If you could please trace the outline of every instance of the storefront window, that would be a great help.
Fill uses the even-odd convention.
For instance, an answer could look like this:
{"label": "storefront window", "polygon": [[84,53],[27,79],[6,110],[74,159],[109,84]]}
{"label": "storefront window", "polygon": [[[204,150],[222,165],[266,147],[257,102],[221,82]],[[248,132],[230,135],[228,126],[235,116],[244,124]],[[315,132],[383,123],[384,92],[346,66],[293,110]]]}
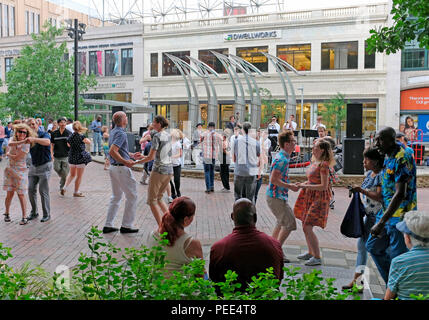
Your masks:
{"label": "storefront window", "polygon": [[285,122],[285,113],[286,109],[284,104],[268,105],[262,103],[261,108],[261,120],[260,127],[263,128],[267,128],[268,125],[271,121],[273,115],[275,115],[279,118],[277,120],[280,126],[282,127]]}
{"label": "storefront window", "polygon": [[213,51],[226,55],[228,55],[228,49],[214,49],[212,50],[200,50],[199,52],[198,59],[206,64],[216,71],[218,73],[227,73],[227,72],[218,58],[209,51]]}
{"label": "storefront window", "polygon": [[365,43],[365,59],[364,61],[365,65],[365,69],[371,68],[375,68],[375,53],[369,54],[368,55],[367,48],[368,46],[366,40]]}
{"label": "storefront window", "polygon": [[324,70],[354,69],[357,69],[358,65],[358,41],[353,41],[351,42],[322,43],[321,46],[322,50],[321,57],[321,69]]}
{"label": "storefront window", "polygon": [[169,119],[170,115],[169,114],[169,105],[164,104],[162,105],[156,105],[156,110],[157,110],[156,114],[159,115],[160,115],[168,119]]}
{"label": "storefront window", "polygon": [[102,74],[102,51],[92,51],[90,52],[89,53],[89,73],[97,76],[101,76]]}
{"label": "storefront window", "polygon": [[311,129],[311,103],[305,103],[304,101],[303,115],[302,128],[301,125],[301,104],[297,104],[296,108],[295,121],[297,124],[297,129]]}
{"label": "storefront window", "polygon": [[105,53],[105,75],[108,76],[114,76],[118,75],[119,59],[119,54],[118,50],[106,50]]}
{"label": "storefront window", "polygon": [[151,65],[151,77],[158,77],[158,53],[151,53],[150,57]]}
{"label": "storefront window", "polygon": [[121,74],[124,75],[132,75],[133,73],[133,49],[122,49],[121,52]]}
{"label": "storefront window", "polygon": [[268,49],[267,45],[262,47],[253,47],[241,48],[237,48],[237,56],[238,56],[247,61],[251,63],[256,67],[262,72],[268,72],[268,59],[261,52],[268,53]]}
{"label": "storefront window", "polygon": [[429,52],[425,49],[418,48],[420,49],[404,49],[402,52],[402,69],[404,70],[421,69],[427,69],[428,67],[427,58],[428,54],[426,53]]}
{"label": "storefront window", "polygon": [[218,125],[219,128],[225,129],[226,125],[229,121],[230,116],[234,115],[234,108],[232,104],[225,104],[220,106],[219,112],[220,111],[219,117],[219,121],[220,123]]}
{"label": "storefront window", "polygon": [[363,103],[362,130],[364,138],[368,138],[371,134],[371,133],[375,133],[377,129],[376,124],[377,126],[377,105],[374,101],[370,103]]}
{"label": "storefront window", "polygon": [[[340,131],[339,129],[338,133],[336,129],[332,124],[332,121],[331,123],[325,119],[322,119],[322,123],[326,126],[326,129],[329,135],[337,139],[338,142],[341,143],[343,137],[345,137],[346,131],[346,119],[345,117],[341,123]],[[326,107],[325,107],[324,103],[318,103],[317,106],[317,113],[320,114],[320,111],[326,111]]]}
{"label": "storefront window", "polygon": [[[174,63],[164,54],[163,55],[163,76],[172,76],[181,75],[180,71],[179,71]],[[168,52],[168,54],[175,56],[183,60],[188,63],[190,63],[190,59],[186,57],[190,55],[190,51],[182,51],[180,52]]]}
{"label": "storefront window", "polygon": [[177,128],[183,131],[184,126],[184,122],[188,120],[188,105],[186,104],[171,104],[170,106],[170,110],[169,127],[170,129]]}
{"label": "storefront window", "polygon": [[86,74],[86,52],[78,52],[78,66],[79,74]]}
{"label": "storefront window", "polygon": [[291,65],[296,69],[300,71],[306,71],[311,70],[311,44],[304,44],[302,45],[287,45],[277,46],[277,57],[284,60]]}

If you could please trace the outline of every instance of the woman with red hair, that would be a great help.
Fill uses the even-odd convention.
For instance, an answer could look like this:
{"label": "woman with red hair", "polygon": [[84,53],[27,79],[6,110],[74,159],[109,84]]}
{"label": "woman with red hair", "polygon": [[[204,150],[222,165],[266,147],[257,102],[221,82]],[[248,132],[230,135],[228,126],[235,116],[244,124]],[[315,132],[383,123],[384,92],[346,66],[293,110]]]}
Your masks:
{"label": "woman with red hair", "polygon": [[173,201],[170,205],[168,211],[163,215],[160,226],[157,230],[151,232],[149,236],[148,243],[149,247],[157,246],[161,234],[167,232],[166,239],[170,242],[164,248],[167,253],[165,259],[167,260],[166,267],[166,271],[171,274],[174,271],[181,271],[182,266],[191,262],[192,258],[198,258],[203,259],[203,255],[201,243],[199,240],[195,239],[184,231],[184,228],[189,226],[193,221],[195,214],[196,206],[193,200],[188,197],[181,196],[173,200]]}

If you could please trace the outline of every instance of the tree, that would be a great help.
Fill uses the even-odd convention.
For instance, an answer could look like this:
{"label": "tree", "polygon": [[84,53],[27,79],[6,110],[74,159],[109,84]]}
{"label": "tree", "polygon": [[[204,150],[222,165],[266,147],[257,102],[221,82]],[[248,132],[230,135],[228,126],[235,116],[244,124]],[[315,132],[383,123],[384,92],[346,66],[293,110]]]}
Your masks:
{"label": "tree", "polygon": [[370,30],[371,36],[367,41],[368,45],[367,53],[382,52],[386,52],[386,54],[394,53],[404,48],[406,43],[415,40],[417,40],[421,48],[429,49],[429,0],[393,0],[392,9],[390,13],[392,14],[394,22],[391,27],[378,27],[380,28]]}
{"label": "tree", "polygon": [[272,116],[276,116],[278,120],[280,118],[282,114],[282,110],[284,107],[284,102],[280,100],[277,99],[273,99],[271,92],[268,89],[264,88],[259,88],[259,90],[261,98],[261,104],[265,106],[264,110],[263,111],[261,120],[261,124],[267,125],[271,120]]}
{"label": "tree", "polygon": [[318,111],[318,115],[321,115],[326,125],[327,129],[331,128],[335,129],[337,141],[341,138],[341,123],[345,120],[346,116],[346,104],[350,102],[345,100],[345,95],[340,93],[336,93],[338,94],[330,100],[324,104],[324,108],[320,108]]}
{"label": "tree", "polygon": [[[39,34],[32,34],[33,41],[33,45],[27,45],[22,49],[20,57],[15,60],[12,69],[7,73],[6,82],[8,89],[4,101],[3,108],[9,108],[14,111],[16,117],[30,117],[39,116],[47,118],[55,118],[59,116],[71,116],[74,108],[74,86],[73,73],[74,69],[73,60],[64,58],[67,53],[66,42],[58,44],[54,38],[63,35],[63,29],[58,29],[46,23],[43,31]],[[79,93],[83,93],[91,87],[95,86],[96,82],[94,75],[88,76],[81,74],[79,82]],[[84,100],[80,98],[81,104]]]}

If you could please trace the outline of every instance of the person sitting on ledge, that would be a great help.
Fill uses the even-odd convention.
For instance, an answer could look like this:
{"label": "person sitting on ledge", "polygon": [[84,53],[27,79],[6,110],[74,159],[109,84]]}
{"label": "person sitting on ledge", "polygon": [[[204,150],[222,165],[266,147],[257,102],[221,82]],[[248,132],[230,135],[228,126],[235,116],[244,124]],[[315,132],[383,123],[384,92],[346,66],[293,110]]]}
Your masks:
{"label": "person sitting on ledge", "polygon": [[149,247],[158,246],[160,235],[167,231],[166,239],[170,242],[164,248],[167,254],[165,258],[167,261],[165,268],[167,272],[167,276],[171,275],[173,271],[181,271],[183,265],[190,263],[193,258],[198,258],[203,259],[203,255],[201,243],[199,240],[195,239],[184,231],[184,228],[189,226],[194,221],[196,206],[193,200],[188,197],[183,196],[175,199],[173,201],[170,205],[167,212],[163,216],[159,228],[150,233],[147,242]]}
{"label": "person sitting on ledge", "polygon": [[421,294],[424,296],[429,295],[429,212],[411,211],[405,214],[403,221],[396,224],[396,229],[403,233],[405,242],[410,251],[402,254],[396,257],[392,260],[387,287],[384,300],[388,300],[397,298],[401,300],[412,300],[411,294],[417,295]]}
{"label": "person sitting on ledge", "polygon": [[252,277],[262,272],[267,272],[267,268],[273,267],[275,277],[281,281],[283,278],[283,252],[279,241],[256,229],[255,225],[257,218],[255,205],[248,198],[240,198],[234,203],[231,217],[235,226],[231,234],[213,244],[210,251],[209,272],[210,279],[216,282],[224,282],[227,271],[230,270],[234,271],[238,274],[237,282],[241,284],[241,291],[245,290]]}

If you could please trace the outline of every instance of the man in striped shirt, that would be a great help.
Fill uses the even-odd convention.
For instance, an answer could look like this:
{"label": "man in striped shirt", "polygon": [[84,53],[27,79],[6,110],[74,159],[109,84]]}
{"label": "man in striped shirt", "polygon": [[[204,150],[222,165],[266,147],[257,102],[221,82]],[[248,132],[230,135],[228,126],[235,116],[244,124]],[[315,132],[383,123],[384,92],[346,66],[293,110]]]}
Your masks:
{"label": "man in striped shirt", "polygon": [[404,220],[396,224],[396,228],[404,234],[405,243],[410,250],[394,258],[391,264],[387,289],[384,299],[389,300],[397,297],[401,300],[411,300],[410,294],[418,295],[423,293],[423,296],[429,295],[429,212],[410,211],[405,214]]}

